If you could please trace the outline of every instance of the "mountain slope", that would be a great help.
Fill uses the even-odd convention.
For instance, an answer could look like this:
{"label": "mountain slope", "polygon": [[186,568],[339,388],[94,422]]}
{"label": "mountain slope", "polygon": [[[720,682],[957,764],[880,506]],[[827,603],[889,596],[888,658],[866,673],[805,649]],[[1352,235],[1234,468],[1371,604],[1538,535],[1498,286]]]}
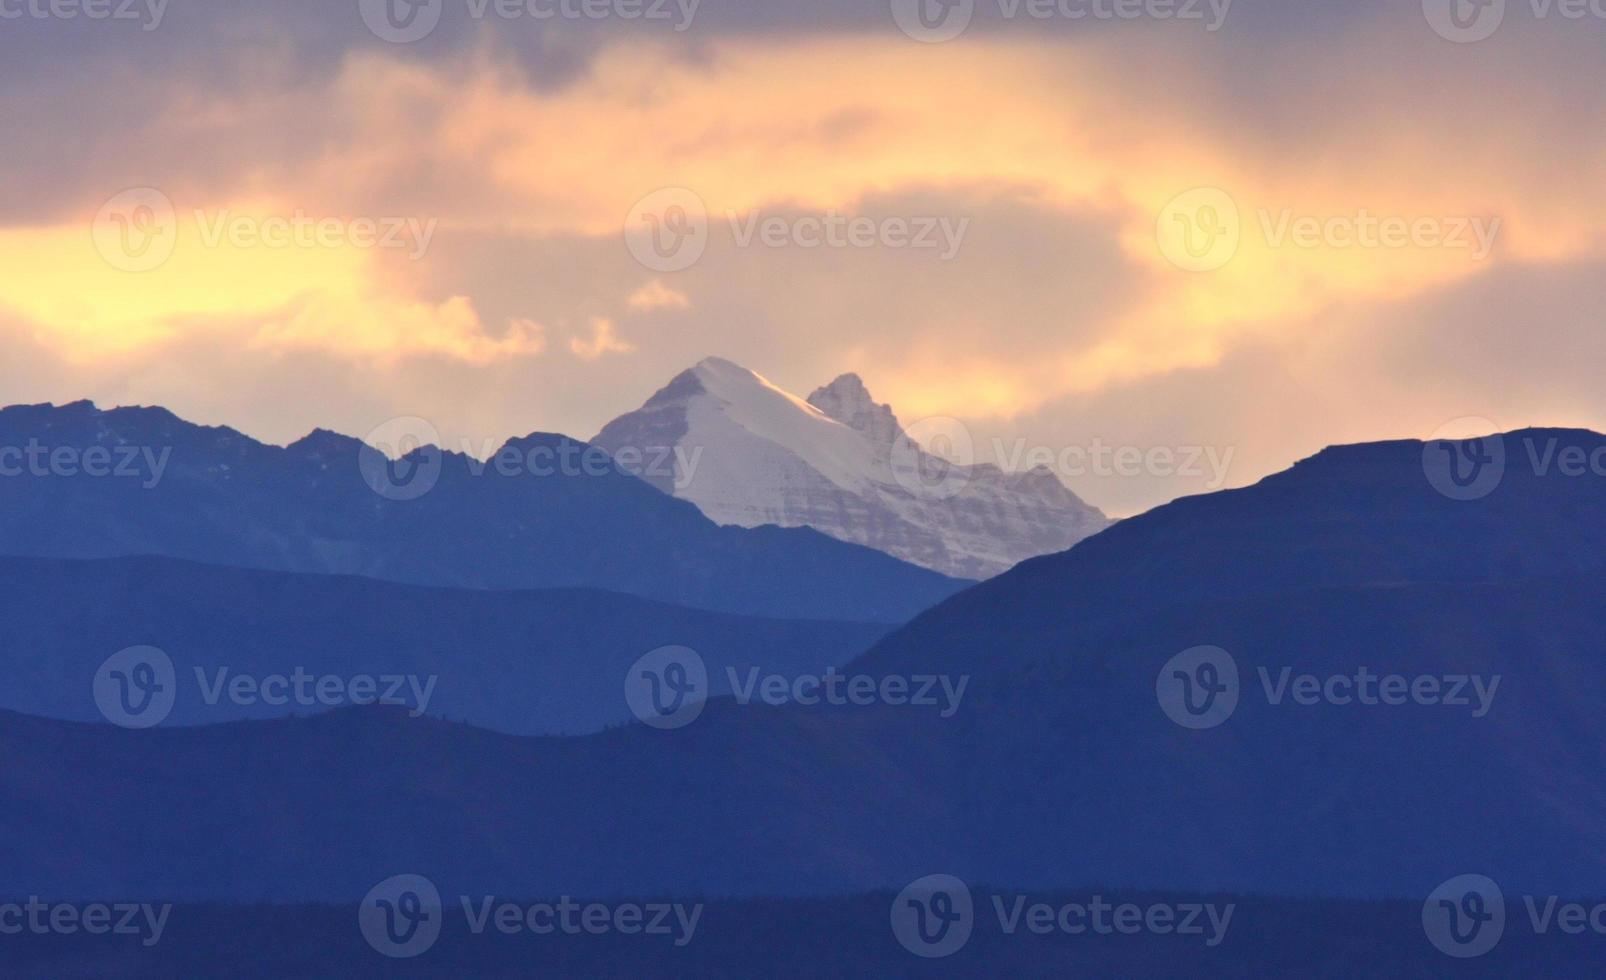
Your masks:
{"label": "mountain slope", "polygon": [[634,720],[624,696],[627,671],[644,653],[666,645],[689,646],[705,660],[713,693],[728,693],[726,668],[795,674],[844,664],[886,630],[878,625],[760,619],[681,608],[622,594],[583,589],[489,592],[420,587],[342,576],[321,576],[209,566],[156,558],[73,561],[0,557],[0,620],[6,623],[7,642],[0,644],[0,707],[30,714],[81,721],[102,721],[91,686],[106,658],[127,647],[150,644],[163,652],[175,667],[177,695],[166,725],[204,724],[325,711],[329,705],[303,699],[275,706],[252,694],[244,704],[223,696],[208,704],[207,685],[244,676],[257,680],[301,671],[314,677],[405,676],[418,682],[389,694],[434,715],[514,734],[579,734]]}
{"label": "mountain slope", "polygon": [[[932,610],[849,667],[885,676],[953,671],[971,678],[961,709],[950,718],[914,706],[756,707],[718,700],[691,726],[668,732],[633,726],[575,739],[517,739],[378,710],[346,711],[310,719],[139,733],[0,715],[0,834],[19,845],[0,853],[0,878],[55,893],[351,898],[402,869],[437,877],[443,889],[519,893],[803,894],[898,886],[935,871],[1016,888],[1103,886],[1417,899],[1454,874],[1487,873],[1513,893],[1585,897],[1606,891],[1606,726],[1597,707],[1606,693],[1605,491],[1598,477],[1537,476],[1516,465],[1483,501],[1447,500],[1423,480],[1421,443],[1391,443],[1329,450],[1246,491],[1202,497],[1134,519],[1066,554],[1030,563]],[[1501,678],[1486,712],[1445,704],[1301,704],[1264,695],[1259,672],[1352,676],[1360,668],[1406,676]],[[1176,653],[1204,643],[1229,651],[1241,680],[1237,710],[1218,727],[1195,731],[1171,721],[1156,698],[1157,677]],[[1091,549],[1108,573],[1085,584],[1077,565]],[[1606,442],[1594,433],[1554,433],[1593,450]],[[1507,435],[1509,460],[1518,455],[1532,432]],[[370,816],[358,827],[336,816],[358,810]]]}
{"label": "mountain slope", "polygon": [[857,376],[845,375],[802,400],[737,364],[711,357],[678,376],[637,410],[609,423],[592,441],[615,455],[676,448],[677,466],[647,478],[661,490],[692,502],[721,524],[809,526],[842,540],[870,546],[919,565],[962,578],[982,578],[997,574],[1024,558],[1065,548],[1109,525],[1101,513],[1081,501],[1046,469],[1010,475],[991,465],[960,466],[929,455],[907,437],[889,406],[876,404]]}
{"label": "mountain slope", "polygon": [[[1107,634],[1066,651],[1065,661],[1015,676],[979,679],[954,719],[910,708],[766,708],[716,701],[691,726],[666,733],[636,726],[573,739],[516,738],[379,709],[355,709],[309,718],[136,732],[0,714],[0,831],[15,845],[0,853],[0,878],[31,891],[67,895],[156,895],[199,899],[353,900],[386,876],[411,870],[461,894],[830,894],[901,885],[935,871],[1010,887],[1219,888],[1280,895],[1421,897],[1442,880],[1473,868],[1516,890],[1587,897],[1606,887],[1601,698],[1599,588],[1580,580],[1523,587],[1440,587],[1379,596],[1352,591],[1184,611],[1115,641]],[[1169,721],[1153,702],[1157,666],[1203,631],[1234,652],[1247,679],[1261,663],[1322,672],[1355,664],[1357,641],[1367,662],[1401,670],[1486,670],[1505,677],[1494,708],[1483,719],[1452,710],[1272,706],[1248,697],[1222,728],[1191,732]],[[1503,641],[1462,649],[1474,629],[1443,637],[1442,622],[1480,622]],[[1510,647],[1509,637],[1529,637],[1540,657]]]}
{"label": "mountain slope", "polygon": [[1606,566],[1606,476],[1538,473],[1531,460],[1555,444],[1599,451],[1606,438],[1586,430],[1528,429],[1503,435],[1507,465],[1499,486],[1482,500],[1452,500],[1437,492],[1424,474],[1424,445],[1413,440],[1331,447],[1249,487],[1180,499],[1117,525],[1061,554],[1042,556],[931,609],[868,653],[863,667],[895,671],[915,662],[927,667],[957,645],[947,639],[956,632],[983,628],[991,639],[989,661],[993,669],[1054,655],[1057,641],[1108,619],[1133,620],[1151,610],[1213,600],[1298,592],[1316,588],[1414,583],[1509,581],[1586,572]]}
{"label": "mountain slope", "polygon": [[438,479],[414,500],[374,492],[369,482],[385,465],[384,457],[351,438],[321,431],[285,448],[265,445],[230,429],[199,427],[155,408],[100,409],[84,401],[66,406],[21,406],[0,410],[0,446],[40,448],[87,460],[96,449],[114,453],[113,472],[125,448],[136,452],[127,477],[24,464],[0,481],[0,554],[39,557],[96,558],[151,554],[215,564],[294,571],[352,574],[422,585],[499,589],[581,587],[623,592],[674,604],[746,615],[898,623],[961,587],[960,583],[806,529],[718,527],[690,505],[655,492],[595,448],[563,437],[538,434],[511,441],[492,457],[518,463],[506,468],[425,446],[407,457],[416,474],[438,464]]}

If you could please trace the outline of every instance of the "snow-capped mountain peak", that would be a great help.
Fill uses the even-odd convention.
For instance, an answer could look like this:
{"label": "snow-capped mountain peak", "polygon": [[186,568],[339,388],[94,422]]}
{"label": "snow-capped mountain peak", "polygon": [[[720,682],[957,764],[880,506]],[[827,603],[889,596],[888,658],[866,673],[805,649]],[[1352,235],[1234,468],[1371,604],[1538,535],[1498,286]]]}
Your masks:
{"label": "snow-capped mountain peak", "polygon": [[[1078,499],[1052,472],[1006,473],[991,465],[959,466],[936,462],[907,437],[890,405],[876,403],[859,375],[845,374],[801,399],[753,371],[725,359],[709,357],[675,378],[638,409],[611,422],[591,441],[616,455],[631,449],[644,460],[673,459],[672,468],[648,466],[642,477],[669,494],[691,501],[716,522],[746,526],[809,526],[843,540],[863,544],[953,576],[980,578],[999,573],[1024,558],[1063,549],[1109,524],[1101,513]],[[943,474],[940,493],[910,477],[927,467]]]}

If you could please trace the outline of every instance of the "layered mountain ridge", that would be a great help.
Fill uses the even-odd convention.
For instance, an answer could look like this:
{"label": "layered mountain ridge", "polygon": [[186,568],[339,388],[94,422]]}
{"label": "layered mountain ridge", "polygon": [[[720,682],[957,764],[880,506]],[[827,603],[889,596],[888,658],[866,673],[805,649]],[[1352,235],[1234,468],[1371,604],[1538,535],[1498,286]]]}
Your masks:
{"label": "layered mountain ridge", "polygon": [[[1606,452],[1606,438],[1578,430],[1507,434],[1505,479],[1482,500],[1450,500],[1424,474],[1422,443],[1386,443],[1330,449],[1249,488],[1195,497],[1137,517],[1062,554],[1029,562],[932,609],[842,670],[878,678],[966,677],[966,693],[954,713],[900,703],[765,706],[716,698],[694,723],[667,732],[636,724],[574,739],[517,738],[365,708],[306,718],[139,732],[0,714],[0,797],[28,803],[0,815],[0,876],[52,894],[159,894],[210,899],[350,900],[405,867],[461,893],[802,895],[894,888],[936,872],[1023,889],[1086,886],[1233,890],[1285,896],[1421,897],[1454,874],[1486,873],[1514,893],[1587,897],[1606,889],[1601,699],[1605,692],[1606,485],[1598,475],[1539,474],[1522,465],[1528,439]],[[1483,681],[1489,701],[1303,702],[1266,693],[1261,676],[1354,677],[1361,669],[1409,679]],[[1237,708],[1215,728],[1192,729],[1169,717],[1155,685],[1181,650],[1215,645],[1236,661]]]}
{"label": "layered mountain ridge", "polygon": [[[0,478],[0,554],[42,558],[108,558],[149,555],[249,568],[356,575],[418,585],[484,589],[596,588],[706,610],[775,618],[897,623],[956,591],[965,584],[806,528],[719,527],[690,504],[654,491],[595,447],[560,435],[538,433],[509,441],[497,455],[519,463],[507,471],[460,453],[418,445],[395,461],[359,440],[320,429],[287,447],[267,445],[229,428],[194,425],[161,408],[99,409],[90,402],[0,408],[0,445],[22,451],[15,474]],[[62,469],[40,453],[59,453],[73,465]]]}

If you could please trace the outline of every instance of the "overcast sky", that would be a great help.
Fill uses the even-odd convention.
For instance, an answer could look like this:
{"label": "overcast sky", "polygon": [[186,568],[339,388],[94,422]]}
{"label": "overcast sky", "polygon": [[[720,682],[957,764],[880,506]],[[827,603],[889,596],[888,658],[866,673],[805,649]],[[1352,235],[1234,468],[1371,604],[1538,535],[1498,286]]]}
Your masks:
{"label": "overcast sky", "polygon": [[[1456,417],[1606,428],[1606,284],[1600,229],[1606,226],[1606,18],[1558,0],[1450,8],[1461,1],[951,0],[947,3],[747,0],[487,0],[363,0],[111,0],[108,19],[71,0],[0,0],[0,401],[164,405],[187,417],[284,443],[320,426],[360,435],[393,415],[427,417],[454,448],[543,429],[587,437],[705,355],[730,357],[800,394],[851,370],[907,421],[952,415],[970,427],[980,457],[1020,450],[1075,465],[1096,446],[1215,451],[1230,486],[1251,482],[1331,443],[1429,434]],[[1122,515],[1217,484],[1152,463],[1139,475],[1066,474],[1088,501]]]}

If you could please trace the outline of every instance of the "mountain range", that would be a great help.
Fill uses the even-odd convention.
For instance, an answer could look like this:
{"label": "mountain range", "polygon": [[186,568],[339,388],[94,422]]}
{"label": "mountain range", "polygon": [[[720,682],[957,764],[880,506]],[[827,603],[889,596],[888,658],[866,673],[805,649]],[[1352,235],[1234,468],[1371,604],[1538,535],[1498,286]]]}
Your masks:
{"label": "mountain range", "polygon": [[[59,895],[155,894],[183,899],[351,901],[384,877],[409,870],[463,893],[813,895],[896,887],[937,871],[1010,888],[1138,887],[1312,897],[1417,898],[1454,874],[1486,873],[1514,892],[1586,897],[1606,889],[1601,700],[1606,694],[1606,490],[1598,478],[1509,467],[1497,489],[1479,500],[1452,500],[1424,476],[1424,444],[1406,441],[1331,448],[1249,488],[1189,498],[1127,520],[1063,553],[1033,560],[937,605],[842,669],[877,680],[943,675],[968,679],[956,712],[889,703],[766,706],[716,698],[692,724],[666,732],[637,724],[576,738],[520,738],[380,707],[314,716],[142,732],[1,713],[0,813],[0,878]],[[1365,671],[1408,678],[1479,678],[1490,697],[1456,703],[1303,702],[1274,690],[1279,676],[1353,677]],[[1180,725],[1157,694],[1179,653],[1215,646],[1236,664],[1236,710],[1213,728]],[[1580,430],[1530,430],[1501,437],[1513,462],[1536,440],[1606,452],[1606,438]]]}
{"label": "mountain range", "polygon": [[[712,519],[724,525],[811,527],[838,539],[867,546],[960,579],[984,579],[1004,571],[1023,559],[1065,549],[1111,523],[1095,508],[1083,502],[1045,466],[1014,474],[964,457],[956,461],[929,453],[907,433],[889,405],[875,403],[859,376],[847,373],[802,399],[738,364],[710,357],[676,377],[638,409],[607,424],[591,442],[616,455],[673,448],[674,465],[643,477],[667,493],[691,502]],[[951,420],[936,435],[953,438],[959,457],[976,455],[964,430]]]}
{"label": "mountain range", "polygon": [[484,591],[406,585],[365,578],[220,567],[153,557],[89,560],[0,557],[0,621],[6,622],[6,642],[0,645],[0,707],[35,715],[90,722],[105,720],[92,691],[101,666],[113,653],[135,646],[153,646],[171,663],[176,693],[164,725],[191,725],[316,713],[348,700],[343,692],[319,701],[309,679],[302,694],[248,691],[241,699],[216,694],[238,678],[375,677],[374,697],[499,732],[529,735],[588,733],[636,719],[623,695],[631,665],[657,647],[682,646],[696,651],[706,665],[710,695],[729,694],[728,672],[817,673],[844,663],[888,630],[885,625],[755,618],[680,607],[620,593],[578,588],[526,591]]}
{"label": "mountain range", "polygon": [[725,613],[787,619],[898,623],[966,584],[807,528],[719,527],[689,503],[665,496],[585,442],[539,433],[509,441],[490,458],[517,463],[509,467],[429,445],[397,447],[409,450],[399,462],[351,437],[320,430],[286,447],[266,445],[229,428],[197,426],[159,408],[99,409],[89,402],[15,407],[0,410],[0,446],[18,450],[0,484],[0,554],[49,558],[104,558],[151,555],[215,564],[286,571],[357,575],[417,585],[483,589],[592,588]]}

